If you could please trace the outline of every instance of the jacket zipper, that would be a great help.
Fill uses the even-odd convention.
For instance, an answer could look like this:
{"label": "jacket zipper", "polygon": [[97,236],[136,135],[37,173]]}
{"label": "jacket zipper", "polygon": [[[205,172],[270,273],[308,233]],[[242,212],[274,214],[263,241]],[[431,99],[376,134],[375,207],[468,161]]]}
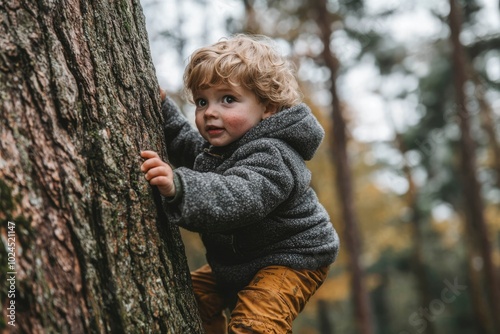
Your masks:
{"label": "jacket zipper", "polygon": [[210,152],[209,148],[204,148],[204,152],[209,155],[220,159],[224,159],[224,155],[214,154],[216,153]]}

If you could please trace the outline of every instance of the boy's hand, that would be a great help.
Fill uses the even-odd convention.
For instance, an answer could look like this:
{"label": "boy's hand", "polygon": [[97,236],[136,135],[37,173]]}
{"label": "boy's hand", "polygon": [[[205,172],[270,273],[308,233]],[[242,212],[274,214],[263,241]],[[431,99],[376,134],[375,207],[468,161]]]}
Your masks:
{"label": "boy's hand", "polygon": [[156,152],[152,151],[141,151],[141,157],[147,160],[141,165],[141,170],[145,175],[146,180],[152,185],[157,186],[161,194],[166,197],[172,197],[176,195],[176,191],[173,179],[173,171],[171,167],[166,163],[162,161]]}

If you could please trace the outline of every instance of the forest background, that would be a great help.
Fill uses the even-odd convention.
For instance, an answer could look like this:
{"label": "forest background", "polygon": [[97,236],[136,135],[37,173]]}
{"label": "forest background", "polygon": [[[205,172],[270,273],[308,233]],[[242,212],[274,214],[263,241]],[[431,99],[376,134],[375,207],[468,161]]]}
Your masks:
{"label": "forest background", "polygon": [[[498,333],[500,314],[498,288],[500,284],[500,50],[500,4],[494,0],[441,1],[379,0],[322,1],[223,0],[142,0],[153,57],[159,82],[191,118],[193,108],[182,97],[182,74],[187,57],[195,49],[232,34],[242,32],[264,34],[273,38],[279,47],[295,64],[305,99],[327,131],[327,137],[315,158],[309,165],[313,173],[313,185],[341,236],[342,250],[326,282],[293,325],[295,333]],[[197,235],[183,232],[190,268],[194,269],[204,263],[204,251]]]}

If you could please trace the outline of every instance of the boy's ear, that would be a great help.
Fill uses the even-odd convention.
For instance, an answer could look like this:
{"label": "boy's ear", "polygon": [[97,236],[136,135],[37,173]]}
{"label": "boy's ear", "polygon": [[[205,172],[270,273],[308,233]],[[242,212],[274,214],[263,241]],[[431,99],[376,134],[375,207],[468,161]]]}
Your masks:
{"label": "boy's ear", "polygon": [[265,105],[265,109],[266,108],[264,112],[263,119],[265,119],[271,116],[277,112],[278,111],[278,107],[276,104],[270,103],[269,102]]}

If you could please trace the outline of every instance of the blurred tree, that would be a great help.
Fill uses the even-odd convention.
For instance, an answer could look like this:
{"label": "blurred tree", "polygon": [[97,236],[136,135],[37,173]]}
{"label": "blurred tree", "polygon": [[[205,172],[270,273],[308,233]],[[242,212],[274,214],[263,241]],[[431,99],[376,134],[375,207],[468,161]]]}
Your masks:
{"label": "blurred tree", "polygon": [[184,32],[185,24],[185,15],[183,3],[186,1],[179,0],[175,0],[175,3],[177,10],[175,29],[169,30],[164,30],[159,33],[159,35],[169,42],[176,50],[179,56],[178,60],[179,62],[179,66],[182,67],[184,66],[184,59],[187,57],[186,52],[187,37],[186,37]]}
{"label": "blurred tree", "polygon": [[329,309],[329,304],[327,301],[323,300],[319,300],[317,304],[318,310],[319,334],[334,334],[335,332],[334,328],[331,323],[329,317],[330,312]]}
{"label": "blurred tree", "polygon": [[[419,191],[412,174],[411,166],[406,158],[408,151],[405,145],[403,136],[399,131],[393,121],[389,114],[388,120],[392,125],[395,136],[394,141],[403,159],[402,169],[408,185],[408,189],[405,195],[408,207],[410,211],[409,220],[412,228],[413,250],[412,264],[414,273],[415,273],[419,290],[419,296],[422,305],[430,305],[433,298],[431,293],[429,280],[425,263],[426,263],[424,248],[425,250],[424,236],[422,230],[422,224],[429,224],[429,214],[422,209],[419,204]],[[432,322],[426,326],[426,332],[430,334],[436,333]]]}
{"label": "blurred tree", "polygon": [[313,9],[323,47],[321,58],[330,73],[330,89],[332,113],[332,155],[336,171],[336,184],[341,205],[342,219],[344,223],[344,244],[349,254],[349,267],[352,281],[351,290],[353,297],[356,324],[360,333],[367,334],[374,333],[371,305],[367,289],[365,285],[363,269],[360,264],[360,257],[362,244],[356,216],[354,209],[354,201],[351,169],[347,152],[348,138],[348,131],[337,90],[337,80],[339,69],[339,62],[334,53],[330,48],[332,35],[332,17],[328,9],[326,0],[319,0],[314,5]]}
{"label": "blurred tree", "polygon": [[455,0],[450,0],[449,24],[451,33],[450,38],[453,49],[452,55],[456,105],[460,130],[461,171],[464,190],[464,204],[467,222],[473,234],[474,246],[479,249],[484,265],[484,271],[488,298],[492,312],[491,317],[493,321],[493,332],[500,333],[500,284],[492,257],[492,249],[484,214],[484,206],[481,191],[481,186],[477,179],[476,172],[476,165],[475,144],[471,136],[470,123],[470,114],[468,110],[465,86],[467,79],[467,64],[462,44],[459,37],[462,23],[460,8]]}
{"label": "blurred tree", "polygon": [[[421,161],[413,169],[425,172],[425,181],[421,183],[419,206],[423,213],[428,217],[432,214],[432,209],[439,203],[449,204],[458,215],[462,217],[463,207],[461,200],[462,189],[461,183],[456,181],[460,178],[455,155],[458,146],[453,129],[453,124],[447,116],[451,98],[451,63],[445,60],[449,55],[449,49],[440,41],[434,43],[434,48],[432,54],[427,61],[429,68],[428,74],[419,78],[419,96],[420,106],[424,113],[418,124],[409,128],[403,135],[404,142],[409,152],[416,153]],[[472,263],[478,254],[474,249],[469,247],[463,259],[466,263],[464,271],[468,276],[468,292],[475,316],[477,331],[481,333],[485,332],[484,326],[487,322],[488,314],[481,282],[477,277],[478,273]],[[442,246],[426,239],[426,247],[428,255],[426,265],[437,269],[443,264],[428,250],[437,249],[442,252]],[[472,241],[471,233],[466,230],[461,235],[462,242],[469,245]]]}
{"label": "blurred tree", "polygon": [[473,69],[470,69],[470,72],[473,77],[475,88],[475,97],[478,101],[481,119],[481,124],[485,132],[487,133],[489,141],[489,145],[491,148],[491,168],[495,171],[496,187],[500,189],[500,143],[499,136],[497,133],[494,113],[486,97],[486,88],[482,79],[477,75]]}
{"label": "blurred tree", "polygon": [[244,25],[242,30],[246,33],[253,34],[260,34],[261,28],[256,16],[257,15],[254,6],[255,1],[253,0],[243,0],[243,2],[245,10],[245,16]]}
{"label": "blurred tree", "polygon": [[[448,115],[452,101],[452,72],[448,61],[449,51],[448,41],[439,38],[426,43],[432,43],[432,47],[421,46],[425,52],[420,59],[408,55],[403,57],[398,61],[388,61],[386,56],[382,54],[381,60],[376,63],[382,65],[381,73],[389,73],[402,70],[411,72],[411,67],[407,65],[415,61],[425,62],[429,67],[424,76],[420,75],[420,84],[418,88],[423,115],[418,124],[402,134],[402,142],[409,148],[408,152],[414,155],[418,151],[418,164],[413,163],[413,168],[421,174],[425,170],[425,179],[420,200],[421,212],[427,220],[432,209],[439,203],[450,203],[458,213],[465,207],[460,197],[464,192],[459,181],[459,171],[455,165],[454,153],[459,147],[455,135],[453,118]],[[475,307],[477,324],[480,332],[484,332],[484,314],[489,312],[484,306],[485,297],[481,282],[477,277],[477,256],[482,257],[476,250],[470,250],[464,258],[464,262],[469,257],[469,274],[468,291]],[[491,113],[483,117],[491,121],[482,123],[490,139],[488,144],[492,147],[493,155],[495,151],[494,117]],[[481,92],[477,91],[479,86],[476,79],[476,100],[481,108],[480,113],[484,114],[488,106],[486,100],[481,101],[478,93],[485,93],[487,81],[481,78],[479,83],[483,85]],[[473,14],[480,8],[470,0],[466,5],[469,18],[473,21]],[[474,41],[470,47],[474,50],[476,57],[488,48],[481,50]],[[426,260],[427,264],[434,267],[440,264],[435,256]],[[475,140],[485,138],[482,133],[475,132]],[[426,240],[426,249],[437,246],[431,244],[430,240]],[[397,98],[406,98],[407,92],[402,92]],[[464,233],[463,237],[466,241],[472,233]],[[468,115],[471,122],[475,119],[474,115]],[[494,43],[495,39],[490,37],[490,46]],[[411,181],[407,181],[411,189]],[[488,186],[488,180],[483,178]],[[466,103],[471,106],[470,100]],[[467,66],[468,71],[472,66]],[[383,37],[379,36],[378,41]]]}
{"label": "blurred tree", "polygon": [[[124,2],[20,0],[0,3],[0,218],[3,235],[9,221],[14,222],[17,254],[15,266],[16,275],[15,307],[16,327],[9,327],[11,333],[201,333],[201,327],[178,229],[168,224],[162,210],[158,191],[153,188],[153,202],[150,189],[139,171],[141,149],[163,150],[159,96],[141,9],[138,1]],[[6,296],[2,290],[2,305],[6,305]]]}

